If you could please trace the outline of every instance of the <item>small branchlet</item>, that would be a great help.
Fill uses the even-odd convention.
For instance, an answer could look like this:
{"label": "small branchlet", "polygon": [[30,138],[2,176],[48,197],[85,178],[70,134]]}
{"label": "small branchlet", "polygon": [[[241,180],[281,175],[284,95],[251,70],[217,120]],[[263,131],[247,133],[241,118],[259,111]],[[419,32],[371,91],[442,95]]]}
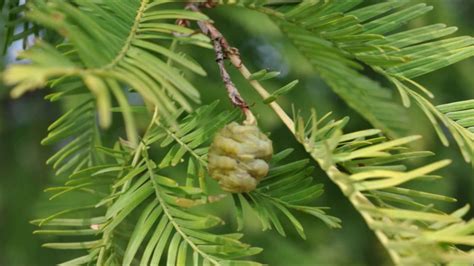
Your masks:
{"label": "small branchlet", "polygon": [[[210,21],[197,21],[198,25],[202,33],[210,37],[213,43],[213,47],[216,54],[216,61],[219,67],[220,75],[227,90],[229,99],[234,106],[240,108],[246,117],[244,124],[249,125],[256,125],[256,120],[248,105],[242,97],[236,86],[232,81],[230,76],[225,67],[225,59],[228,59],[230,55],[238,54],[238,50],[230,46],[224,37]],[[200,12],[199,6],[210,8],[215,6],[212,1],[208,1],[200,4],[198,3],[191,3],[187,4],[186,8],[197,12]]]}

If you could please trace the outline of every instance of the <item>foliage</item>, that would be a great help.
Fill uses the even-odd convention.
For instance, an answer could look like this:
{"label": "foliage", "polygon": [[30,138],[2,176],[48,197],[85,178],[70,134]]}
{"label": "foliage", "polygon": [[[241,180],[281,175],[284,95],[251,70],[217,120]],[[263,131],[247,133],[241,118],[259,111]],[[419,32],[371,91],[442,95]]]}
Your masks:
{"label": "foliage", "polygon": [[341,189],[365,220],[369,227],[373,230],[396,264],[405,265],[431,263],[470,263],[474,258],[474,252],[465,252],[454,245],[472,245],[474,240],[473,221],[463,221],[462,216],[470,209],[468,205],[450,214],[442,213],[431,204],[424,204],[419,199],[454,202],[453,198],[402,187],[399,185],[419,180],[428,180],[439,177],[429,174],[449,164],[450,160],[443,160],[410,170],[403,162],[409,159],[430,156],[430,152],[413,152],[402,146],[420,138],[420,136],[411,136],[392,140],[380,135],[380,130],[365,130],[344,134],[343,129],[348,119],[324,122],[316,118],[314,113],[307,124],[299,116],[296,130],[298,139],[326,173]]}
{"label": "foliage", "polygon": [[[185,265],[188,253],[192,254],[194,264],[206,263],[217,264],[233,263],[231,259],[243,256],[247,256],[260,252],[259,248],[252,248],[238,240],[243,235],[239,234],[218,235],[204,231],[223,223],[220,218],[210,215],[204,216],[193,213],[189,208],[195,204],[199,204],[206,196],[202,189],[193,185],[194,179],[198,179],[194,165],[190,160],[186,185],[180,185],[177,181],[159,174],[159,167],[148,155],[149,146],[161,138],[163,131],[152,130],[157,128],[155,116],[141,143],[135,150],[131,150],[126,145],[117,143],[113,149],[97,146],[93,148],[109,157],[110,163],[97,164],[74,173],[64,187],[52,188],[48,190],[61,190],[53,198],[74,190],[92,194],[97,200],[83,206],[78,206],[52,215],[44,219],[33,221],[40,226],[49,228],[35,231],[40,234],[50,234],[72,236],[91,236],[91,238],[80,242],[48,243],[44,247],[59,249],[88,249],[90,254],[68,261],[63,264],[73,264],[94,262],[98,264],[116,264],[121,263],[128,265],[132,263],[149,264],[157,264],[166,255],[167,264]],[[90,210],[89,216],[83,216],[79,219],[69,219],[57,218],[71,212]],[[133,218],[133,212],[139,212],[138,220]]]}
{"label": "foliage", "polygon": [[406,5],[407,1],[389,1],[356,9],[362,0],[357,1],[316,1],[316,3],[306,2],[291,8],[282,7],[282,11],[269,10],[263,7],[261,10],[274,16],[276,22],[321,75],[344,100],[376,126],[390,133],[400,132],[406,124],[405,115],[393,116],[394,113],[403,114],[403,110],[394,103],[389,92],[373,81],[357,72],[364,69],[362,63],[371,67],[373,71],[380,74],[396,86],[405,107],[409,107],[412,99],[422,110],[433,125],[442,143],[447,146],[449,141],[437,121],[441,121],[449,130],[458,144],[466,161],[470,163],[474,150],[472,134],[461,127],[455,126],[450,118],[436,110],[435,106],[419,92],[431,98],[435,98],[432,93],[413,79],[454,63],[474,55],[474,39],[470,36],[455,37],[446,39],[439,39],[455,32],[457,28],[439,24],[431,25],[409,30],[399,31],[408,20],[414,19],[433,9],[425,4]]}
{"label": "foliage", "polygon": [[[23,38],[27,47],[29,36],[41,36],[32,47],[22,52],[19,58],[26,62],[9,66],[2,76],[4,83],[12,86],[11,96],[18,97],[31,90],[47,88],[51,91],[46,98],[51,101],[74,102],[72,106],[48,128],[49,133],[41,144],[56,144],[58,150],[47,162],[64,181],[64,185],[46,189],[54,193],[49,199],[68,198],[71,205],[45,218],[32,221],[40,228],[34,233],[61,237],[60,241],[43,244],[47,248],[86,251],[63,264],[151,264],[184,265],[188,262],[197,265],[257,265],[251,258],[263,250],[241,242],[242,233],[223,233],[216,228],[225,220],[200,208],[228,199],[236,211],[237,231],[244,229],[245,217],[254,212],[263,230],[272,229],[286,237],[284,217],[302,238],[306,236],[299,214],[308,214],[332,228],[340,228],[340,220],[326,213],[326,207],[317,207],[316,200],[323,192],[323,186],[314,182],[309,159],[294,159],[290,148],[274,154],[269,173],[252,192],[231,195],[217,193],[206,173],[208,147],[216,131],[231,122],[240,119],[237,111],[219,111],[218,102],[201,104],[199,89],[192,84],[194,75],[206,76],[205,69],[186,53],[184,47],[213,48],[210,38],[194,29],[191,22],[213,23],[208,16],[173,1],[134,0],[125,2],[72,0],[31,0],[22,5],[19,1],[0,1],[4,13],[8,12],[3,49]],[[456,28],[438,24],[404,30],[403,24],[431,10],[430,6],[411,4],[407,1],[390,1],[357,8],[362,1],[326,1],[289,1],[223,1],[217,4],[238,4],[269,16],[279,27],[336,93],[377,128],[349,133],[342,132],[349,119],[329,120],[329,114],[318,119],[315,110],[306,122],[298,112],[292,121],[276,102],[297,87],[298,81],[289,82],[270,95],[259,82],[277,77],[278,73],[261,70],[251,75],[243,64],[236,64],[237,52],[225,51],[244,76],[263,98],[263,102],[271,106],[312,158],[345,195],[386,249],[395,264],[424,264],[469,263],[474,260],[473,250],[465,251],[458,246],[474,246],[474,222],[462,220],[469,206],[447,214],[433,206],[432,201],[454,202],[453,198],[403,186],[409,182],[437,180],[433,172],[449,164],[449,159],[410,169],[407,160],[429,156],[432,152],[412,151],[407,145],[420,137],[402,137],[407,131],[406,108],[414,101],[432,124],[442,143],[448,145],[447,128],[467,162],[474,162],[474,111],[473,99],[436,106],[430,101],[434,94],[413,79],[474,55],[472,37],[441,38],[454,32]],[[391,92],[366,74],[367,69],[394,85],[401,97],[401,104],[396,101]],[[125,137],[110,136],[113,113],[121,113]],[[183,168],[187,168],[183,175],[169,176],[167,170]],[[139,94],[143,102],[132,106],[130,97]],[[15,33],[17,25],[23,25],[23,31]],[[140,125],[143,120],[149,121],[147,126]]]}

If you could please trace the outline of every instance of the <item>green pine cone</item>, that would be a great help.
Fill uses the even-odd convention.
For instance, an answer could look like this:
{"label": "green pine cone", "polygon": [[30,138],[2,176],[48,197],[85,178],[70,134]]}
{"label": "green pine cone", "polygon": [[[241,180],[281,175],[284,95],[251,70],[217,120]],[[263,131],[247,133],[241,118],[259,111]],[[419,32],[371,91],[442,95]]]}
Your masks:
{"label": "green pine cone", "polygon": [[269,162],[273,154],[272,141],[264,134],[260,130],[256,125],[241,125],[235,122],[232,122],[219,131],[214,138],[213,142],[210,147],[208,155],[208,169],[210,176],[219,181],[219,184],[223,190],[235,193],[248,192],[254,190],[260,180],[268,174],[269,166]]}

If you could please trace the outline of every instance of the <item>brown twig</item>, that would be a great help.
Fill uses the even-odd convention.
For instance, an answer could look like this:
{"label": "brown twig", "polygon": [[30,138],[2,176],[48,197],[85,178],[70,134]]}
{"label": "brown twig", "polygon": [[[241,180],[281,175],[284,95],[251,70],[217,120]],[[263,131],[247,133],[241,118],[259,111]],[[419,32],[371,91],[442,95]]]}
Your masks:
{"label": "brown twig", "polygon": [[[248,106],[242,98],[235,86],[231,81],[230,78],[223,78],[228,75],[228,74],[224,66],[223,59],[228,58],[231,62],[249,82],[261,96],[264,99],[268,98],[270,95],[267,91],[258,81],[250,79],[251,74],[250,72],[243,63],[237,49],[230,46],[227,41],[216,27],[210,21],[198,21],[198,25],[203,33],[211,37],[213,42],[222,76],[232,102],[237,106],[241,108],[245,114],[249,113],[252,119],[255,119],[248,108]],[[275,102],[273,102],[269,105],[293,134],[295,131],[295,125],[293,121],[280,106]],[[199,6],[207,7],[207,4],[189,3],[186,8],[194,11],[199,12]],[[226,84],[226,80],[231,82]]]}
{"label": "brown twig", "polygon": [[[249,108],[249,106],[241,96],[225,67],[225,59],[229,58],[232,54],[238,54],[237,50],[231,47],[223,36],[210,21],[197,21],[198,25],[203,33],[211,38],[216,56],[216,61],[218,65],[222,79],[227,90],[229,98],[232,104],[242,110],[246,117],[245,124],[256,124],[256,120]],[[200,11],[199,6],[212,7],[212,1],[207,1],[209,2],[199,4],[197,3],[189,3],[185,8],[198,12]]]}

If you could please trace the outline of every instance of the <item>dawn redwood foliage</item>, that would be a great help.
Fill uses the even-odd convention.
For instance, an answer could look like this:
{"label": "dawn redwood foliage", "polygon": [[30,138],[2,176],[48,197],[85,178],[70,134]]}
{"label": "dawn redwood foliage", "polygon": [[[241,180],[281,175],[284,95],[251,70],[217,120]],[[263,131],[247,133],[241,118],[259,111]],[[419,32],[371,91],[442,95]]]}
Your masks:
{"label": "dawn redwood foliage", "polygon": [[[253,215],[263,229],[274,229],[283,236],[286,230],[296,230],[302,238],[306,238],[304,228],[295,213],[307,214],[331,228],[339,228],[342,222],[314,200],[323,193],[323,187],[313,179],[310,159],[314,161],[341,190],[387,251],[394,264],[413,265],[464,263],[471,266],[474,259],[474,221],[463,218],[469,209],[468,205],[450,214],[431,206],[438,201],[454,202],[454,198],[406,187],[408,182],[433,180],[435,171],[449,164],[447,159],[415,167],[407,166],[405,160],[430,156],[432,152],[412,150],[408,145],[421,137],[407,135],[406,107],[413,105],[428,118],[443,145],[456,144],[467,164],[474,162],[474,99],[436,105],[432,103],[433,93],[414,79],[474,55],[474,42],[471,36],[445,37],[455,32],[456,28],[438,24],[404,30],[403,24],[432,10],[429,5],[391,0],[369,5],[361,0],[286,1],[282,0],[185,2],[161,0],[26,0],[1,0],[0,4],[9,21],[2,45],[4,51],[16,40],[35,38],[35,43],[18,55],[22,62],[10,64],[2,75],[2,81],[11,86],[11,97],[19,97],[29,91],[43,88],[49,91],[46,100],[74,102],[72,106],[48,128],[49,133],[41,144],[55,144],[60,148],[47,162],[64,181],[64,185],[47,189],[54,201],[78,194],[82,200],[74,201],[69,207],[32,222],[39,227],[35,233],[58,236],[59,242],[45,243],[45,247],[63,250],[83,250],[82,255],[74,257],[63,264],[136,265],[260,265],[251,256],[266,251],[242,241],[246,215]],[[225,39],[226,32],[206,14],[207,9],[227,5],[230,13],[245,8],[267,15],[309,62],[315,71],[348,105],[363,116],[374,128],[353,132],[344,129],[349,119],[320,115],[313,109],[307,118],[299,112],[297,102],[291,116],[278,103],[280,97],[290,97],[299,82],[295,80],[270,93],[265,87],[266,80],[276,77],[278,73],[267,69],[249,71],[237,48]],[[220,102],[202,104],[200,98],[201,90],[193,82],[192,75],[206,76],[206,70],[188,55],[183,47],[212,50],[215,56],[207,59],[217,66],[222,82],[214,84],[216,90],[226,90],[233,108],[223,112],[216,110]],[[288,136],[296,139],[307,151],[307,158],[298,160],[291,156],[292,149],[274,150],[271,140],[257,124],[266,117],[255,114],[248,102],[262,102],[273,110],[288,130]],[[232,232],[215,231],[226,220],[199,208],[226,199],[232,202],[237,226]],[[234,68],[262,98],[243,99],[228,68]],[[371,77],[363,74],[363,69],[369,69],[387,81],[398,93],[400,101]],[[169,168],[184,167],[186,172],[179,177],[167,175]],[[110,126],[120,127],[121,136],[103,135]],[[143,102],[139,105],[130,103],[130,94],[139,94]],[[212,189],[217,183],[218,178],[221,190]],[[20,24],[23,31],[14,30]]]}

